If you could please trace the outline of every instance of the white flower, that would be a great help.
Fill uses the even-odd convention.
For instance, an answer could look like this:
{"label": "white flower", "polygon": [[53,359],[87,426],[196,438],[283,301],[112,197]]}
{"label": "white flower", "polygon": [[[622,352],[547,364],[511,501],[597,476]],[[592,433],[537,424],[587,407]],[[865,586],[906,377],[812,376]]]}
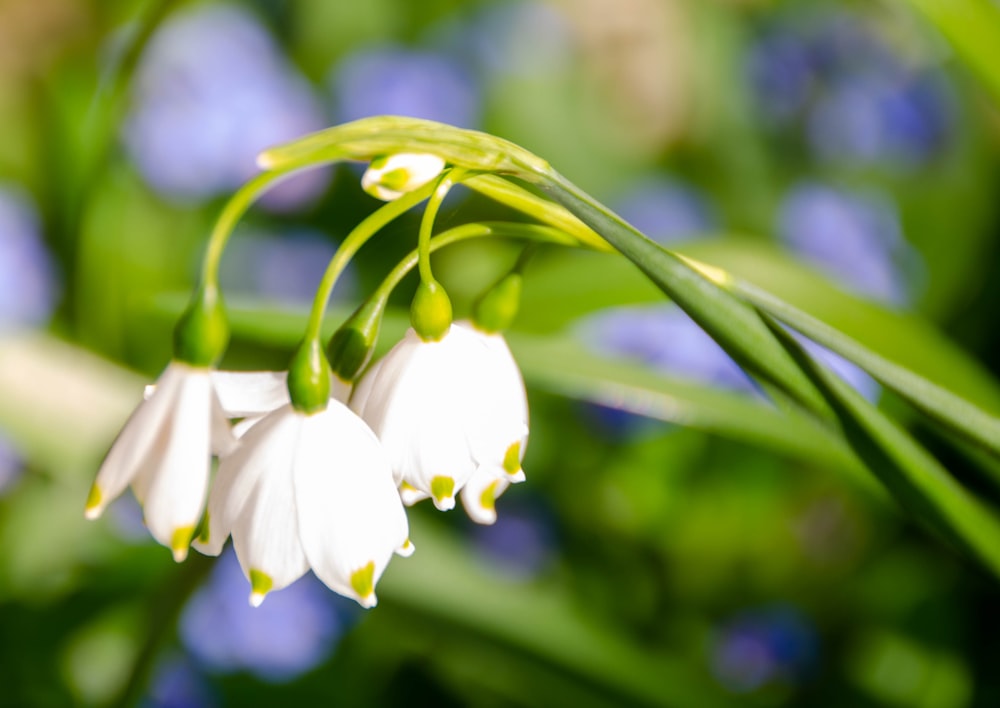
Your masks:
{"label": "white flower", "polygon": [[[507,482],[523,481],[521,463],[528,434],[528,412],[523,382],[518,369],[502,337],[479,332],[466,323],[454,323],[440,341],[425,342],[412,330],[374,367],[367,372],[358,385],[350,404],[378,435],[389,456],[395,478],[408,502],[430,496],[439,510],[453,509],[455,496],[482,467],[483,490],[495,472]],[[473,519],[489,517],[470,512]]]}
{"label": "white flower", "polygon": [[362,187],[369,194],[384,201],[392,201],[424,185],[437,177],[445,169],[445,161],[438,156],[427,154],[401,153],[374,159],[362,177]]}
{"label": "white flower", "polygon": [[210,462],[213,448],[221,453],[229,452],[235,443],[210,375],[210,370],[172,361],[161,375],[155,388],[130,417],[112,446],[99,471],[88,498],[85,514],[90,520],[99,517],[108,504],[130,484],[143,509],[145,521],[151,533],[158,542],[172,549],[175,560],[180,561],[186,557],[190,541],[203,512],[209,480]]}
{"label": "white flower", "polygon": [[217,556],[231,533],[239,562],[251,584],[250,603],[259,606],[267,592],[286,587],[310,569],[329,587],[369,608],[376,603],[374,588],[394,551],[407,556],[413,548],[408,539],[408,523],[381,445],[367,425],[344,405],[332,400],[326,409],[308,416],[287,405],[271,412],[245,432],[237,451],[222,460],[209,498],[207,523],[203,535],[195,541],[195,547],[208,554]]}

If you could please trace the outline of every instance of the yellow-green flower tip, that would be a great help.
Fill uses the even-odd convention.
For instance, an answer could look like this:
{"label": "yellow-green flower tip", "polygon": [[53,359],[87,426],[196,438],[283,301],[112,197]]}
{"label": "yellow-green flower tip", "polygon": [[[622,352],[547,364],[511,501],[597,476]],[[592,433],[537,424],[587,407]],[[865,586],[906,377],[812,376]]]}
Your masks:
{"label": "yellow-green flower tip", "polygon": [[352,573],[350,577],[350,583],[352,588],[358,596],[360,604],[365,607],[371,607],[375,605],[374,586],[374,574],[375,566],[374,561],[369,561],[366,565]]}
{"label": "yellow-green flower tip", "polygon": [[175,562],[180,562],[186,559],[191,541],[194,536],[195,530],[195,525],[176,528],[171,539],[171,548]]}
{"label": "yellow-green flower tip", "polygon": [[480,506],[485,510],[491,511],[495,511],[496,488],[498,484],[498,480],[493,480],[482,492],[479,499]]}
{"label": "yellow-green flower tip", "polygon": [[96,519],[102,514],[102,506],[103,496],[99,486],[95,483],[90,489],[86,503],[84,515],[88,519]]}
{"label": "yellow-green flower tip", "polygon": [[208,512],[206,511],[197,534],[198,541],[204,544],[209,542],[210,538],[210,517]]}
{"label": "yellow-green flower tip", "polygon": [[257,569],[250,569],[251,592],[249,602],[252,607],[259,607],[263,601],[266,595],[273,587],[273,580],[269,574]]}
{"label": "yellow-green flower tip", "polygon": [[440,510],[447,510],[453,508],[454,504],[454,491],[455,483],[453,478],[445,476],[436,476],[431,479],[431,494],[436,507]]}
{"label": "yellow-green flower tip", "polygon": [[510,475],[516,475],[521,469],[520,450],[521,446],[520,442],[515,442],[507,448],[503,462],[503,469]]}
{"label": "yellow-green flower tip", "polygon": [[408,537],[400,547],[396,549],[395,553],[402,557],[408,557],[412,555],[415,549],[414,545]]}

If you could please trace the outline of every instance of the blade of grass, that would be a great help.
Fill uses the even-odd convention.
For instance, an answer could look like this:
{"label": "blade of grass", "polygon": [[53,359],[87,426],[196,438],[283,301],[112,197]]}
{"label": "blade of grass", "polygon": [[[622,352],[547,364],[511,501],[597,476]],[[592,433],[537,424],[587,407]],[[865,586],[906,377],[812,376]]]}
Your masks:
{"label": "blade of grass", "polygon": [[784,328],[768,314],[761,312],[761,316],[787,351],[799,364],[829,403],[849,444],[902,506],[918,519],[965,550],[1000,579],[1000,523],[994,513],[965,489],[922,447],[906,432],[840,378],[814,361]]}

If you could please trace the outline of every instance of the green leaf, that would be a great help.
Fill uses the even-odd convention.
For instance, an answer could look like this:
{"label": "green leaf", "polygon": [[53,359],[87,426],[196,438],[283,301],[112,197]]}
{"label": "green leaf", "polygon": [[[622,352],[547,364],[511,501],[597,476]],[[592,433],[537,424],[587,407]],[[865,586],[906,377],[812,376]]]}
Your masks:
{"label": "green leaf", "polygon": [[763,319],[817,387],[833,409],[845,438],[859,456],[899,502],[917,518],[962,547],[1000,578],[1000,523],[993,512],[962,487],[937,461],[902,429],[835,374],[815,362],[781,325],[765,313],[760,313]]}
{"label": "green leaf", "polygon": [[734,290],[763,310],[822,345],[852,361],[866,370],[881,383],[895,391],[932,419],[1000,456],[1000,419],[987,413],[980,408],[930,380],[890,361],[833,328],[775,297],[751,285],[735,281]]}
{"label": "green leaf", "polygon": [[744,370],[783,391],[795,401],[816,412],[823,413],[825,406],[815,390],[803,373],[766,327],[753,308],[686,264],[678,257],[649,239],[558,174],[552,172],[539,177],[538,186],[555,201],[563,206],[600,235],[625,256],[702,327]]}
{"label": "green leaf", "polygon": [[939,30],[954,48],[956,53],[979,78],[996,101],[1000,102],[1000,64],[997,60],[997,50],[1000,45],[1000,8],[989,0],[905,0],[908,4]]}
{"label": "green leaf", "polygon": [[572,598],[554,584],[516,582],[478,570],[474,557],[458,543],[413,515],[411,535],[418,550],[412,559],[398,559],[389,566],[379,585],[379,595],[416,611],[465,625],[523,651],[543,662],[551,663],[621,696],[625,705],[688,706],[724,706],[737,704],[697,670],[697,660],[641,649],[613,628],[588,619],[574,608]]}
{"label": "green leaf", "polygon": [[732,284],[738,295],[753,298],[753,293],[741,289],[746,282],[788,303],[794,303],[799,310],[835,329],[886,359],[946,388],[992,414],[1000,414],[1000,385],[982,365],[948,339],[930,323],[916,314],[893,310],[844,291],[816,269],[796,261],[773,245],[750,239],[734,237],[687,242],[678,246],[678,252],[727,271],[736,277]]}

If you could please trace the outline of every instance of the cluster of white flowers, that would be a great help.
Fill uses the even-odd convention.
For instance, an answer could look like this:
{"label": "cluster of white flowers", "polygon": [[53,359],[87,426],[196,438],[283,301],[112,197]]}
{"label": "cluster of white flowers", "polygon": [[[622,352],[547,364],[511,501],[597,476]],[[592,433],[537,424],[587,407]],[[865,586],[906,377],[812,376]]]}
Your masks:
{"label": "cluster of white flowers", "polygon": [[[218,372],[173,361],[123,428],[98,473],[87,504],[87,518],[95,518],[129,484],[143,507],[145,521],[156,540],[172,549],[176,560],[183,560],[190,545],[207,554],[218,555],[229,535],[251,587],[250,603],[259,605],[266,593],[289,585],[311,568],[327,586],[369,608],[375,604],[374,587],[394,552],[408,556],[413,550],[403,506],[430,496],[439,509],[451,509],[458,493],[472,520],[491,524],[496,518],[494,502],[510,483],[524,479],[520,464],[528,437],[527,401],[520,373],[501,335],[484,333],[467,323],[455,323],[439,341],[424,342],[412,330],[362,377],[348,403],[331,398],[320,412],[304,413],[291,405],[284,374]],[[221,460],[211,480],[211,455]]]}

